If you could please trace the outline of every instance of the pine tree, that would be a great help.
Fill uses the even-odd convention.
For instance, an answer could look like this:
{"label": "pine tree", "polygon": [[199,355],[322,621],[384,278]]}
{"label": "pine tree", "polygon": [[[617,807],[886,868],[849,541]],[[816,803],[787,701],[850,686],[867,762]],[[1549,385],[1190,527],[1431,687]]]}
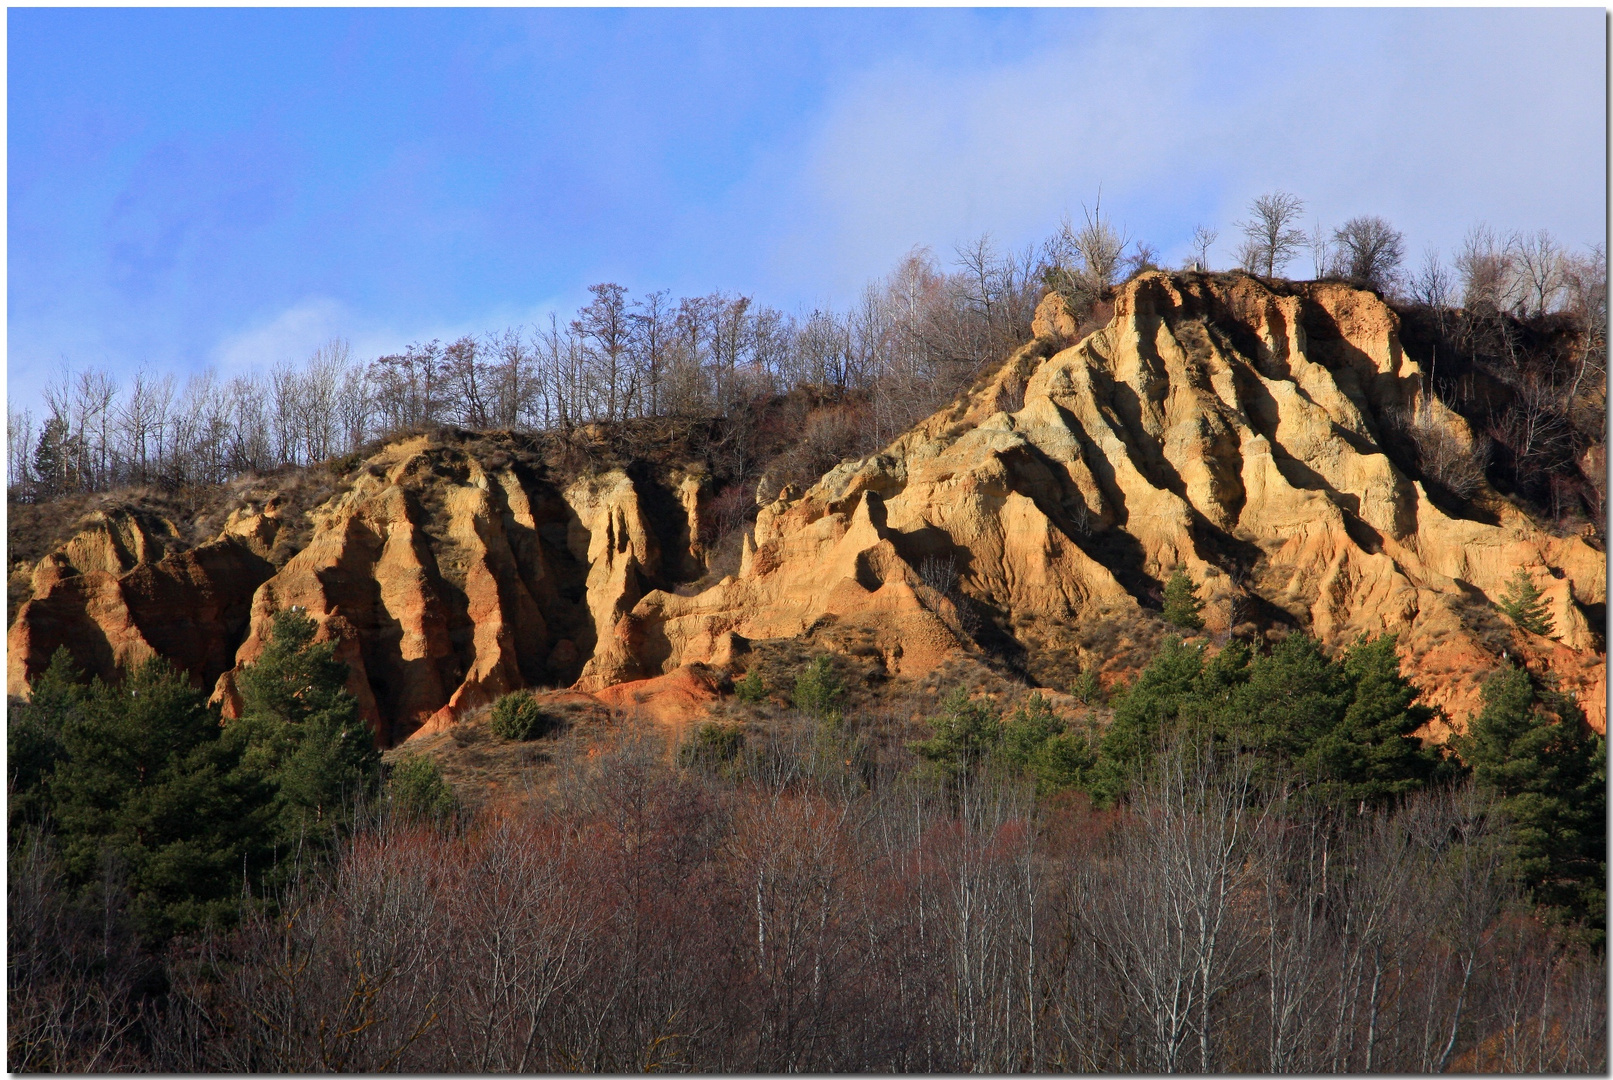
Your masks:
{"label": "pine tree", "polygon": [[1520,629],[1536,635],[1550,637],[1554,632],[1554,621],[1544,598],[1526,569],[1520,567],[1507,584],[1507,588],[1498,606],[1505,615]]}
{"label": "pine tree", "polygon": [[1129,689],[1114,702],[1114,718],[1099,746],[1099,758],[1091,773],[1090,792],[1099,804],[1109,804],[1129,790],[1133,778],[1147,767],[1162,736],[1179,723],[1182,707],[1193,698],[1204,667],[1203,648],[1184,644],[1179,637],[1171,636]]}
{"label": "pine tree", "polygon": [[1394,634],[1374,638],[1360,637],[1337,662],[1348,688],[1348,703],[1338,721],[1307,750],[1305,764],[1331,794],[1346,804],[1380,805],[1453,772],[1452,763],[1413,734],[1437,714],[1435,709],[1416,702],[1420,692],[1401,675]]}
{"label": "pine tree", "polygon": [[943,701],[940,713],[926,720],[935,733],[930,739],[911,743],[908,747],[920,757],[929,762],[943,778],[954,779],[973,772],[1002,738],[1003,728],[998,711],[989,703],[970,700],[966,687],[959,687]]}
{"label": "pine tree", "polygon": [[1201,613],[1205,603],[1198,598],[1195,584],[1183,570],[1177,569],[1165,585],[1162,617],[1171,624],[1189,630],[1198,630],[1204,628]]}
{"label": "pine tree", "polygon": [[1538,901],[1584,923],[1593,939],[1604,935],[1606,908],[1606,740],[1591,730],[1578,706],[1566,695],[1547,688],[1538,688],[1525,670],[1508,665],[1487,680],[1482,691],[1484,708],[1470,723],[1467,734],[1453,740],[1460,755],[1473,769],[1476,782],[1494,791],[1512,824],[1512,862],[1514,870]]}
{"label": "pine tree", "polygon": [[160,938],[234,914],[245,876],[255,880],[269,861],[264,842],[269,793],[251,771],[240,769],[240,748],[222,738],[217,712],[206,705],[206,696],[164,660],[153,659],[129,672],[116,687],[97,680],[76,692],[56,693],[57,703],[67,702],[60,724],[61,758],[49,783],[52,817],[67,879],[76,887],[89,887],[110,870],[125,878],[135,914],[147,934]]}
{"label": "pine tree", "polygon": [[841,714],[838,702],[844,694],[844,687],[827,657],[820,656],[796,677],[791,700],[797,710],[818,720],[838,721]]}
{"label": "pine tree", "polygon": [[1019,705],[1002,726],[1000,755],[1008,767],[1035,779],[1038,795],[1083,786],[1094,758],[1092,745],[1083,733],[1068,731],[1064,722],[1056,716],[1046,698],[1039,693],[1032,693]]}
{"label": "pine tree", "polygon": [[33,500],[37,502],[61,493],[67,489],[67,475],[70,465],[70,439],[67,421],[58,416],[54,416],[45,422],[34,451],[32,467],[34,482]]}
{"label": "pine tree", "polygon": [[29,701],[13,703],[7,717],[8,818],[13,835],[21,835],[25,825],[44,826],[51,813],[50,786],[56,770],[66,754],[62,741],[63,730],[72,715],[83,707],[88,692],[65,647],[58,647],[46,669],[31,683]]}
{"label": "pine tree", "polygon": [[734,685],[735,695],[740,701],[751,704],[759,703],[765,700],[766,696],[765,684],[756,668],[751,668],[741,679],[736,681]]}
{"label": "pine tree", "polygon": [[278,841],[289,846],[308,840],[318,842],[328,839],[356,799],[369,793],[377,780],[379,761],[372,734],[359,717],[357,702],[345,688],[347,665],[334,657],[335,642],[314,643],[316,627],[311,619],[300,611],[286,610],[275,615],[268,645],[256,662],[246,667],[240,677],[243,705],[242,716],[228,726],[232,739],[245,745],[245,762],[274,788]]}

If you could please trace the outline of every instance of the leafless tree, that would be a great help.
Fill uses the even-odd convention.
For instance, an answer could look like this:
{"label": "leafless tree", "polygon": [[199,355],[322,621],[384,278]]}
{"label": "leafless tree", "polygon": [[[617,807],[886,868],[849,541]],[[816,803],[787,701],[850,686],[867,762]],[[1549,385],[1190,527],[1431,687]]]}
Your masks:
{"label": "leafless tree", "polygon": [[1194,231],[1192,240],[1193,262],[1193,269],[1208,272],[1211,268],[1209,260],[1209,250],[1216,242],[1219,235],[1218,230],[1212,229],[1202,225],[1196,225]]}
{"label": "leafless tree", "polygon": [[481,431],[491,426],[494,413],[493,398],[486,363],[481,353],[481,343],[474,337],[465,335],[445,347],[442,354],[442,375],[446,412],[449,418],[462,426]]}
{"label": "leafless tree", "polygon": [[1542,229],[1532,234],[1515,234],[1508,243],[1511,265],[1517,278],[1518,304],[1523,315],[1537,317],[1552,310],[1565,282],[1564,266],[1565,252],[1547,230]]}
{"label": "leafless tree", "polygon": [[1218,761],[1209,746],[1169,746],[1161,753],[1157,771],[1133,803],[1139,827],[1122,835],[1107,867],[1127,867],[1126,874],[1104,874],[1097,866],[1084,872],[1081,927],[1144,1025],[1142,1067],[1163,1072],[1181,1071],[1192,1063],[1205,1073],[1218,1069],[1216,1011],[1223,998],[1254,970],[1254,922],[1237,911],[1239,899],[1254,881],[1250,854],[1262,820],[1251,806],[1253,793],[1247,764]]}
{"label": "leafless tree", "polygon": [[1359,216],[1350,219],[1333,234],[1338,246],[1340,264],[1345,276],[1352,281],[1381,291],[1393,287],[1397,281],[1404,258],[1404,236],[1380,216]]}
{"label": "leafless tree", "polygon": [[30,409],[14,410],[8,402],[7,431],[7,489],[25,498],[32,490],[35,477],[31,466],[36,447],[34,418]]}
{"label": "leafless tree", "polygon": [[1320,223],[1316,221],[1307,239],[1307,246],[1312,256],[1314,277],[1319,279],[1335,274],[1336,253],[1333,237]]}
{"label": "leafless tree", "polygon": [[1481,223],[1469,229],[1456,259],[1456,268],[1461,281],[1463,306],[1470,310],[1495,312],[1510,309],[1517,298],[1518,283],[1512,254],[1507,243],[1500,240],[1489,226]]}
{"label": "leafless tree", "polygon": [[1251,220],[1237,223],[1245,238],[1239,253],[1241,265],[1248,271],[1270,277],[1276,276],[1306,242],[1306,233],[1293,225],[1303,213],[1304,203],[1299,197],[1279,191],[1257,197],[1250,205]]}
{"label": "leafless tree", "polygon": [[1066,214],[1058,231],[1045,247],[1044,256],[1052,270],[1053,279],[1063,293],[1079,307],[1087,307],[1113,285],[1120,270],[1123,253],[1130,242],[1130,235],[1118,228],[1101,211],[1101,192],[1092,209],[1083,208],[1083,220],[1078,226]]}
{"label": "leafless tree", "polygon": [[604,283],[588,287],[594,300],[581,311],[573,326],[574,332],[585,342],[590,362],[596,371],[600,391],[603,395],[601,417],[609,421],[624,418],[637,391],[629,356],[632,333],[625,288],[614,283]]}
{"label": "leafless tree", "polygon": [[644,411],[651,416],[660,416],[663,407],[661,386],[673,346],[674,318],[670,295],[665,289],[650,293],[634,303],[630,318],[634,363],[641,376],[645,396]]}

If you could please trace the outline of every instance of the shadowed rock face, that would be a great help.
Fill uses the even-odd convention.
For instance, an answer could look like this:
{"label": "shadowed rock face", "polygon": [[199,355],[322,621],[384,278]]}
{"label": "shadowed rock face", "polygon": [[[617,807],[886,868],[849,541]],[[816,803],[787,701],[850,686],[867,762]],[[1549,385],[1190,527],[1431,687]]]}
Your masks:
{"label": "shadowed rock face", "polygon": [[[1400,351],[1396,316],[1373,295],[1333,283],[1273,290],[1252,277],[1145,274],[1120,290],[1109,325],[1072,346],[1073,324],[1051,297],[1037,314],[1038,338],[956,402],[869,458],[841,464],[804,493],[789,487],[760,511],[738,573],[693,596],[670,591],[701,574],[699,473],[657,478],[637,465],[558,485],[483,442],[421,436],[392,443],[367,462],[351,486],[310,512],[311,539],[280,566],[268,561],[279,524],[273,508],[235,514],[218,539],[185,551],[172,525],[123,514],[98,517],[35,568],[34,593],[10,631],[9,690],[21,694],[60,644],[97,675],[156,653],[171,658],[236,714],[236,672],[261,654],[275,612],[302,607],[350,667],[349,684],[383,745],[439,729],[512,688],[573,684],[583,692],[670,675],[696,662],[723,667],[752,640],[799,637],[880,656],[891,674],[921,675],[949,658],[984,647],[1033,660],[1049,628],[1107,620],[1155,625],[1161,583],[1179,567],[1199,581],[1211,638],[1298,627],[1337,647],[1364,633],[1396,632],[1409,672],[1458,724],[1478,706],[1478,686],[1506,651],[1576,690],[1598,728],[1605,726],[1603,648],[1585,613],[1605,603],[1604,556],[1579,538],[1551,535],[1488,489],[1469,503],[1431,499],[1396,431],[1407,411],[1419,407],[1459,443],[1473,439],[1462,418],[1423,397],[1423,371]],[[1517,568],[1529,568],[1552,606],[1558,642],[1510,631],[1492,609]],[[1080,663],[1122,676],[1125,664],[1088,648]]]}
{"label": "shadowed rock face", "polygon": [[179,546],[177,531],[170,522],[124,511],[91,514],[79,533],[35,565],[31,598],[22,608],[8,635],[8,685],[11,693],[26,693],[27,682],[40,673],[58,648],[65,646],[84,670],[110,680],[119,670],[158,655],[168,658],[201,685],[209,684],[234,663],[234,645],[246,630],[252,591],[272,573],[273,568],[247,540],[228,531],[216,540],[187,551],[170,550]]}

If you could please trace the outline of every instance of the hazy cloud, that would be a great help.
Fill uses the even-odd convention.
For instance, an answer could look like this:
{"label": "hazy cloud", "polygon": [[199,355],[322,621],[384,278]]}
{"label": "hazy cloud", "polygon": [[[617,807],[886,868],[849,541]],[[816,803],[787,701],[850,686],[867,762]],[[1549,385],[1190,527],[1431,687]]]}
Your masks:
{"label": "hazy cloud", "polygon": [[1307,199],[1308,217],[1332,224],[1358,213],[1383,213],[1416,243],[1451,247],[1474,220],[1551,229],[1576,245],[1602,237],[1605,177],[1603,15],[1587,11],[1109,11],[1089,31],[1027,42],[1024,56],[996,68],[959,75],[909,58],[870,69],[848,84],[830,105],[791,193],[803,213],[782,230],[775,272],[793,284],[833,266],[841,290],[920,241],[944,248],[985,230],[1012,244],[1034,240],[1103,191],[1106,208],[1139,236],[1180,257],[1195,222],[1220,225],[1220,259],[1230,260],[1236,220],[1256,193],[1282,187]]}

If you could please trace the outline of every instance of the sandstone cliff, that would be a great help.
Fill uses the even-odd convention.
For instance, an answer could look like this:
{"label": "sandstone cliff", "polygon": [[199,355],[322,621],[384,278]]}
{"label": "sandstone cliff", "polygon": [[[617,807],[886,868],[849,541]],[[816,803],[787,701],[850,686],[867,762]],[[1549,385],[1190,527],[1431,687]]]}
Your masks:
{"label": "sandstone cliff", "polygon": [[[1110,323],[1081,341],[1054,297],[1037,313],[1036,338],[955,402],[871,457],[842,463],[805,492],[789,486],[759,512],[737,572],[698,592],[690,586],[706,572],[699,535],[706,484],[700,469],[606,468],[563,479],[523,455],[509,438],[450,432],[395,441],[356,468],[334,495],[299,519],[294,553],[273,502],[236,512],[214,541],[186,549],[171,524],[127,514],[101,515],[35,566],[32,594],[9,632],[9,691],[22,694],[59,644],[99,675],[156,652],[172,658],[235,712],[235,670],[261,653],[275,611],[304,608],[350,666],[350,686],[383,744],[429,733],[516,687],[570,685],[591,693],[634,680],[658,680],[614,703],[638,702],[687,665],[733,666],[754,640],[796,638],[874,658],[892,675],[921,676],[960,654],[985,656],[1052,686],[1077,667],[1123,678],[1164,630],[1158,616],[1162,582],[1180,567],[1200,583],[1211,641],[1308,630],[1335,647],[1362,633],[1396,632],[1409,672],[1458,724],[1476,707],[1478,683],[1506,655],[1555,674],[1603,728],[1605,557],[1582,538],[1552,534],[1487,487],[1461,499],[1421,475],[1405,419],[1416,413],[1460,446],[1473,438],[1462,419],[1425,395],[1422,368],[1400,350],[1396,315],[1372,294],[1331,283],[1272,287],[1248,276],[1149,274],[1119,291]],[[1528,568],[1550,601],[1559,640],[1536,639],[1508,628],[1493,607],[1516,568]]]}
{"label": "sandstone cliff", "polygon": [[[1275,290],[1251,277],[1151,274],[1120,291],[1110,324],[1075,345],[1059,339],[1074,328],[1052,300],[1037,317],[1038,338],[970,393],[869,459],[841,464],[807,492],[785,491],[761,512],[740,573],[695,597],[651,592],[631,610],[621,675],[662,672],[692,661],[724,662],[739,640],[800,635],[827,619],[867,627],[894,670],[921,674],[951,650],[974,648],[959,605],[990,613],[1028,650],[1047,648],[1060,627],[1148,618],[1171,571],[1180,567],[1202,583],[1211,633],[1308,630],[1335,647],[1363,633],[1397,633],[1412,676],[1458,721],[1476,708],[1478,685],[1505,652],[1552,672],[1577,693],[1598,727],[1605,725],[1603,644],[1586,613],[1605,610],[1605,556],[1580,538],[1551,535],[1488,488],[1468,501],[1432,494],[1392,435],[1419,408],[1458,440],[1472,441],[1464,420],[1424,394],[1423,371],[1400,347],[1394,313],[1372,294],[1329,282]],[[1529,569],[1552,604],[1558,643],[1511,632],[1491,607],[1519,566]],[[1077,644],[1083,666],[1103,667],[1108,657]]]}

